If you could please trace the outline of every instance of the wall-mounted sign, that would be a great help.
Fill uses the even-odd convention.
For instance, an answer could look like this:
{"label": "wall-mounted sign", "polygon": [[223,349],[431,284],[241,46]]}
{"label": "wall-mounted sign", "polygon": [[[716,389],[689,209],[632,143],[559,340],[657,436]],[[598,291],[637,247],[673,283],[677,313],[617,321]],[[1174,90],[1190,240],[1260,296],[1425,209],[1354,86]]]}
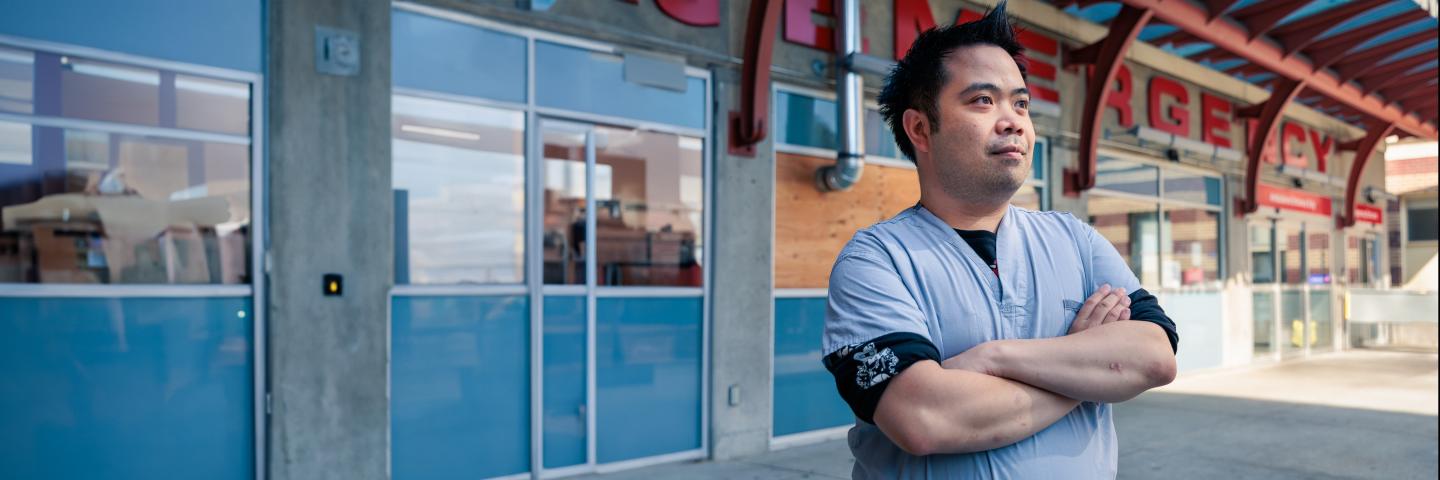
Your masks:
{"label": "wall-mounted sign", "polygon": [[1331,198],[1298,190],[1289,189],[1262,184],[1258,184],[1256,193],[1258,205],[1280,209],[1329,217],[1332,215],[1332,203]]}
{"label": "wall-mounted sign", "polygon": [[1378,225],[1383,223],[1383,210],[1377,207],[1369,205],[1357,204],[1355,207],[1355,221],[1369,223]]}

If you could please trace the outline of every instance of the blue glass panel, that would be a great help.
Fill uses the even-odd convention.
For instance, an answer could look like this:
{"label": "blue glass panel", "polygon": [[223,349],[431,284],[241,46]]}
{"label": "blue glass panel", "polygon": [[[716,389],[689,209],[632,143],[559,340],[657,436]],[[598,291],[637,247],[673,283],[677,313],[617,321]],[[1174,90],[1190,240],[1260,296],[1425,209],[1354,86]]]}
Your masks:
{"label": "blue glass panel", "polygon": [[247,298],[195,298],[173,299],[135,298],[0,298],[0,407],[0,476],[11,478],[80,479],[84,478],[139,479],[170,478],[253,479],[252,302]]}
{"label": "blue glass panel", "polygon": [[778,436],[852,424],[855,417],[838,394],[833,378],[822,365],[821,337],[823,333],[826,298],[783,298],[775,300],[774,411],[773,415],[774,435]]}
{"label": "blue glass panel", "polygon": [[398,10],[392,10],[392,73],[395,86],[412,88],[521,103],[526,101],[526,40],[522,37],[499,33],[477,27]]}
{"label": "blue glass panel", "polygon": [[122,2],[103,0],[48,0],[5,3],[4,15],[0,15],[0,34],[78,45],[169,60],[261,73],[263,66],[261,54],[264,3],[260,0],[239,0],[199,2],[191,0],[133,0]]}
{"label": "blue glass panel", "polygon": [[865,143],[866,154],[873,156],[902,159],[903,155],[899,150],[892,132],[877,110],[865,109],[865,115],[864,126],[866,134]]}
{"label": "blue glass panel", "polygon": [[545,297],[544,302],[544,386],[544,468],[556,468],[586,463],[586,324],[585,297]]}
{"label": "blue glass panel", "polygon": [[392,304],[392,466],[395,478],[485,478],[529,471],[530,451],[529,312],[527,296],[497,297],[395,297]]}
{"label": "blue glass panel", "polygon": [[837,133],[837,108],[835,102],[789,92],[780,91],[776,93],[775,114],[775,125],[779,126],[776,130],[777,142],[783,144],[807,146],[832,150],[838,148]]}
{"label": "blue glass panel", "polygon": [[624,77],[624,60],[618,56],[540,41],[536,43],[536,100],[542,106],[559,108],[700,129],[705,127],[705,85],[702,79],[686,77],[686,91],[680,92],[626,81]]}
{"label": "blue glass panel", "polygon": [[596,409],[598,462],[606,463],[696,449],[700,447],[702,315],[702,299],[698,297],[673,298],[599,298],[596,307],[597,334],[596,359],[597,376]]}
{"label": "blue glass panel", "polygon": [[1032,173],[1031,178],[1037,180],[1043,180],[1045,176],[1046,161],[1049,153],[1048,144],[1048,140],[1039,139],[1032,148]]}
{"label": "blue glass panel", "polygon": [[1111,157],[1101,156],[1097,162],[1096,188],[1148,196],[1158,196],[1159,188],[1158,167],[1120,160]]}

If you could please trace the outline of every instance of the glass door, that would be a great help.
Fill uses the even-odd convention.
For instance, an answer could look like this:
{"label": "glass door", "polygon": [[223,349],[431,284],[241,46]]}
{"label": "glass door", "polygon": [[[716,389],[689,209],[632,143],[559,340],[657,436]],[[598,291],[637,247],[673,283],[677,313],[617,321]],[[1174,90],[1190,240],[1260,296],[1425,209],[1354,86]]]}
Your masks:
{"label": "glass door", "polygon": [[589,125],[541,118],[539,127],[543,194],[541,200],[542,232],[540,236],[543,277],[542,325],[543,339],[542,434],[543,454],[542,465],[545,470],[559,469],[561,474],[573,467],[586,468],[594,463],[594,429],[593,410],[594,360],[593,287],[595,283],[591,261],[594,257],[594,195],[595,178],[589,173],[595,168],[595,134]]}
{"label": "glass door", "polygon": [[1251,261],[1253,296],[1252,308],[1253,334],[1253,357],[1257,359],[1271,359],[1276,353],[1276,343],[1279,288],[1278,262],[1278,253],[1275,247],[1275,231],[1273,221],[1267,219],[1260,222],[1252,223],[1249,227],[1249,241]]}
{"label": "glass door", "polygon": [[1305,236],[1305,254],[1307,297],[1308,302],[1306,343],[1307,353],[1326,352],[1334,349],[1334,292],[1333,288],[1335,277],[1332,270],[1334,264],[1332,242],[1334,231],[1318,221],[1311,221],[1306,223]]}
{"label": "glass door", "polygon": [[542,422],[543,466],[548,474],[566,474],[593,470],[596,466],[670,454],[693,453],[702,449],[703,335],[703,138],[688,134],[540,118],[536,151],[541,155],[540,241],[543,270],[543,365]]}
{"label": "glass door", "polygon": [[1275,251],[1277,265],[1276,270],[1279,275],[1279,305],[1278,318],[1280,354],[1281,358],[1289,358],[1301,356],[1305,353],[1307,330],[1307,314],[1304,237],[1305,226],[1302,222],[1287,220],[1274,220]]}

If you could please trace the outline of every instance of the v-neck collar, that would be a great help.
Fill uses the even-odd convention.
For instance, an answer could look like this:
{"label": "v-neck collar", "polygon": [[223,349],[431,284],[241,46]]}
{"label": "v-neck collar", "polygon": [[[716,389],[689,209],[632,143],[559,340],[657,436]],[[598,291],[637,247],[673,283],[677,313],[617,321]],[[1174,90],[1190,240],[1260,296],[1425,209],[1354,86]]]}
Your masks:
{"label": "v-neck collar", "polygon": [[1021,246],[1022,239],[1017,225],[1018,219],[1017,208],[1012,205],[1008,206],[997,227],[995,243],[997,272],[992,273],[988,262],[984,261],[973,248],[956,233],[954,228],[937,216],[922,204],[917,203],[915,207],[920,217],[933,228],[938,229],[941,237],[961,252],[963,257],[967,259],[972,269],[985,273],[982,277],[986,279],[1003,310],[1012,305],[1024,303],[1016,301],[1015,294],[1026,292],[1029,286],[1026,275],[1021,274],[1018,268],[1029,260],[1020,258],[1023,253]]}

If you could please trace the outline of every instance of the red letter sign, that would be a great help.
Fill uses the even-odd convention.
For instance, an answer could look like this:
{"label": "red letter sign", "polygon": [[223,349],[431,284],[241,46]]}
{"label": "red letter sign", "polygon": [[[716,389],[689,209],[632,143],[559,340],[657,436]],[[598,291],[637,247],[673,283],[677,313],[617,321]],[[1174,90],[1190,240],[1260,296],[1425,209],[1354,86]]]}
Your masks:
{"label": "red letter sign", "polygon": [[1228,148],[1232,145],[1230,136],[1232,127],[1229,116],[1232,109],[1231,103],[1222,98],[1201,92],[1202,114],[1202,140],[1213,145]]}
{"label": "red letter sign", "polygon": [[1132,89],[1132,77],[1127,67],[1121,64],[1116,72],[1115,80],[1119,87],[1106,96],[1106,107],[1115,109],[1118,114],[1119,126],[1124,127],[1134,126],[1133,114],[1131,105]]}
{"label": "red letter sign", "polygon": [[1325,136],[1321,132],[1314,130],[1310,130],[1309,135],[1312,146],[1315,153],[1317,164],[1317,170],[1323,172],[1327,172],[1327,158],[1333,146],[1333,139]]}
{"label": "red letter sign", "polygon": [[676,20],[688,25],[706,27],[720,25],[720,11],[719,0],[656,0],[657,5],[661,11]]}
{"label": "red letter sign", "polygon": [[1292,147],[1292,141],[1298,141],[1302,143],[1306,141],[1305,130],[1299,123],[1287,122],[1282,126],[1281,145],[1281,153],[1285,165],[1293,166],[1303,168],[1308,166],[1308,160],[1303,153]]}
{"label": "red letter sign", "polygon": [[[1188,102],[1188,93],[1184,86],[1173,80],[1156,74],[1151,80],[1149,88],[1149,102],[1148,109],[1150,126],[1156,129],[1184,137],[1189,136],[1189,119],[1188,110],[1184,107]],[[1171,106],[1168,112],[1168,120],[1162,113],[1162,101],[1165,96],[1176,98],[1176,104]]]}
{"label": "red letter sign", "polygon": [[894,46],[894,58],[898,60],[904,57],[920,32],[927,30],[936,26],[928,0],[894,0],[894,26],[893,30]]}

